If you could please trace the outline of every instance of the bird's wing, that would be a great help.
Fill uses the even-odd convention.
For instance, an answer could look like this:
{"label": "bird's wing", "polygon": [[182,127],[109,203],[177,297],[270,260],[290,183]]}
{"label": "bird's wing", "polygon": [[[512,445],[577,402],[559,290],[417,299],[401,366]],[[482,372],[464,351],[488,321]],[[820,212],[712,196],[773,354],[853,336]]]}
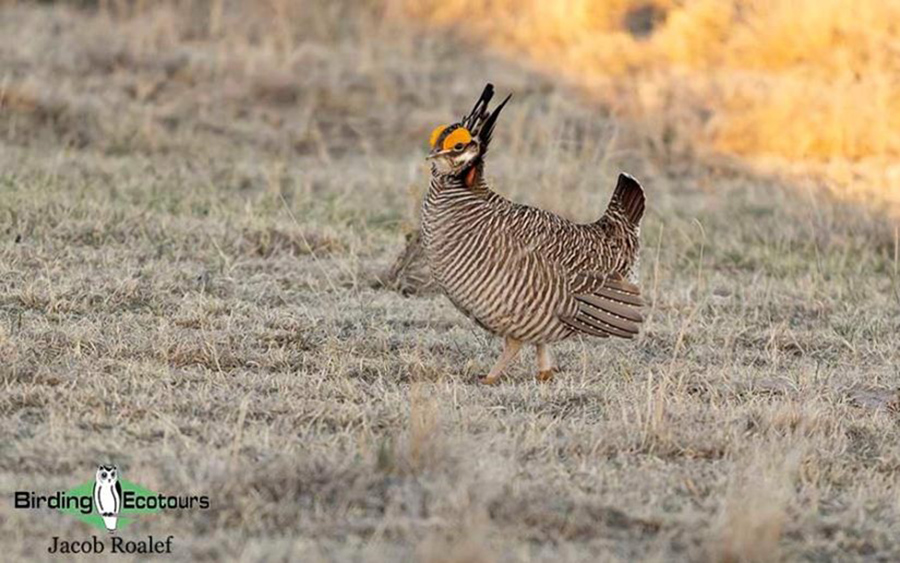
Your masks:
{"label": "bird's wing", "polygon": [[639,309],[644,306],[638,286],[627,281],[619,274],[604,275],[591,272],[579,273],[572,281],[573,297],[576,305],[574,314],[560,316],[560,320],[573,329],[586,334],[603,338],[613,336],[630,339],[637,335],[643,319]]}
{"label": "bird's wing", "polygon": [[116,493],[115,500],[115,504],[114,511],[117,515],[120,511],[121,507],[122,500],[123,502],[122,495],[122,488],[121,484],[117,479],[115,486]]}

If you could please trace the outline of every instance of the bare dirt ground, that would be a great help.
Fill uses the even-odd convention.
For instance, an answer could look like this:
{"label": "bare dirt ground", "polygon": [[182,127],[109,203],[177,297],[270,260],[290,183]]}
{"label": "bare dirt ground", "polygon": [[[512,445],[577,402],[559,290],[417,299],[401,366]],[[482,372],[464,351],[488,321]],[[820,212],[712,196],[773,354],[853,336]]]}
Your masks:
{"label": "bare dirt ground", "polygon": [[[394,561],[659,561],[900,560],[900,283],[896,224],[875,208],[832,201],[812,180],[801,184],[753,175],[732,162],[697,157],[675,136],[634,131],[554,79],[355,2],[260,3],[256,8],[200,2],[150,7],[135,15],[63,6],[25,4],[0,8],[0,485],[0,539],[6,560],[44,559],[51,535],[81,539],[93,532],[72,517],[11,508],[13,490],[54,492],[90,480],[98,462],[117,462],[128,479],[158,492],[210,495],[211,510],[147,516],[123,534],[175,535],[175,559]],[[572,340],[557,349],[564,372],[549,386],[535,383],[530,355],[514,367],[499,387],[476,385],[500,347],[437,295],[404,296],[376,283],[413,231],[428,172],[422,159],[428,132],[466,111],[486,81],[515,94],[498,127],[488,169],[499,192],[581,221],[600,216],[620,168],[640,177],[648,193],[642,281],[651,303],[645,332],[633,343]]]}

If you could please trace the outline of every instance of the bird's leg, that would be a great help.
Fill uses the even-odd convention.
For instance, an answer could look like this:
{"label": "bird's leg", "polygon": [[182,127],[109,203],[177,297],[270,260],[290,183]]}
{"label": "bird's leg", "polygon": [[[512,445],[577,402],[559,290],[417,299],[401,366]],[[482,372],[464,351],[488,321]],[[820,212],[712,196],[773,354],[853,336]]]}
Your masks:
{"label": "bird's leg", "polygon": [[557,371],[553,357],[548,344],[537,344],[536,347],[537,362],[539,371],[536,378],[539,382],[543,382],[550,381]]}
{"label": "bird's leg", "polygon": [[481,383],[488,384],[492,384],[496,383],[504,369],[517,355],[523,342],[510,337],[506,337],[503,350],[499,358],[488,375],[480,379]]}

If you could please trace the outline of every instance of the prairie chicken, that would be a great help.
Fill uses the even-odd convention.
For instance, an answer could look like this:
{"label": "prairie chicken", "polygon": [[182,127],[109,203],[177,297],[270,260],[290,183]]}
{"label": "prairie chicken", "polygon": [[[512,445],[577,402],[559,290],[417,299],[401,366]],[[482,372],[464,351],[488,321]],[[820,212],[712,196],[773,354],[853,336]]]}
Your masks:
{"label": "prairie chicken", "polygon": [[621,174],[605,214],[596,222],[579,225],[546,211],[511,202],[490,189],[483,176],[486,155],[496,121],[509,96],[491,112],[487,110],[494,91],[489,83],[470,113],[457,123],[436,128],[430,138],[431,183],[422,208],[421,226],[428,264],[437,283],[457,308],[489,332],[506,337],[503,352],[482,383],[495,383],[509,362],[515,358],[524,343],[536,345],[539,381],[550,380],[557,369],[548,344],[579,334],[601,337],[633,338],[643,320],[639,310],[643,303],[636,283],[640,248],[640,225],[645,203],[642,187],[632,176]]}

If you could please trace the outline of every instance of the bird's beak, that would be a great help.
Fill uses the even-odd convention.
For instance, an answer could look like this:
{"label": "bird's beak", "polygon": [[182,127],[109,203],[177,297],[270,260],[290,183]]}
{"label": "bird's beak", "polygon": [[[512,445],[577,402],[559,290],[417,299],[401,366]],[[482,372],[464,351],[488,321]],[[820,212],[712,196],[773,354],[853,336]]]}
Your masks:
{"label": "bird's beak", "polygon": [[427,160],[431,160],[438,157],[452,152],[452,148],[447,150],[434,150],[428,154],[425,158]]}

